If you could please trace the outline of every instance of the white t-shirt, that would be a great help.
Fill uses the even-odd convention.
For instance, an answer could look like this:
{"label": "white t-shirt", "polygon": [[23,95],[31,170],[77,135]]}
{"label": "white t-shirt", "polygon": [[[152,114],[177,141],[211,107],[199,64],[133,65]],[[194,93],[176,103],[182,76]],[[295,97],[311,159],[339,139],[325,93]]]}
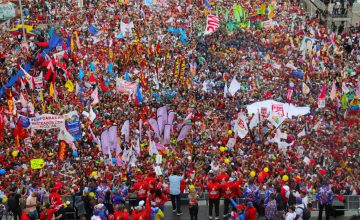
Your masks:
{"label": "white t-shirt", "polygon": [[91,217],[91,220],[100,220],[102,219],[98,216],[94,215]]}
{"label": "white t-shirt", "polygon": [[295,210],[296,215],[299,215],[299,218],[296,220],[302,220],[303,210],[305,208],[304,204],[299,204],[301,205],[296,205]]}
{"label": "white t-shirt", "polygon": [[285,217],[285,220],[294,220],[296,217],[296,213],[294,212],[292,213],[288,212]]}

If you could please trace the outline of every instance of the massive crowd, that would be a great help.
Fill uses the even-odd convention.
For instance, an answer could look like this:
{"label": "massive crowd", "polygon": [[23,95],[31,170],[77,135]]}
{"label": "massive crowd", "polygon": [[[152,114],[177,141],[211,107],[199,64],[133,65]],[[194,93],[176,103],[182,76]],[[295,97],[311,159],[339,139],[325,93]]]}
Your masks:
{"label": "massive crowd", "polygon": [[[94,1],[31,1],[23,3],[26,29],[26,42],[22,32],[20,18],[1,24],[0,64],[1,98],[0,121],[0,189],[2,201],[16,217],[23,219],[64,219],[66,212],[75,208],[78,218],[95,220],[102,219],[164,219],[164,203],[170,198],[175,215],[183,215],[179,205],[180,195],[186,193],[192,220],[197,218],[199,196],[205,193],[209,199],[209,218],[219,219],[219,201],[224,198],[224,219],[256,219],[257,213],[265,215],[266,219],[306,219],[314,201],[318,202],[320,211],[325,210],[328,219],[333,198],[343,201],[345,195],[359,195],[359,110],[360,80],[359,27],[334,32],[328,27],[321,25],[316,17],[308,16],[297,1],[164,1],[156,0]],[[311,108],[307,114],[283,114],[279,124],[270,121],[271,109],[258,108],[258,112],[249,112],[248,105],[267,100]],[[207,15],[216,15],[220,25],[211,33],[207,33]],[[123,205],[133,192],[136,196],[130,207]],[[60,196],[73,196],[74,200],[68,203]],[[65,117],[66,129],[50,123],[63,123]],[[19,205],[20,198],[26,198],[25,208]]]}

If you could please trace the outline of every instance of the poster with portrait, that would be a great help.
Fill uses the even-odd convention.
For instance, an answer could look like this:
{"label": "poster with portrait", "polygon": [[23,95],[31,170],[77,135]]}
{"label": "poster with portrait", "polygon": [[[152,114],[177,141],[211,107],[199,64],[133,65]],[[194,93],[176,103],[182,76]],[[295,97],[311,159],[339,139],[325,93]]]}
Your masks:
{"label": "poster with portrait", "polygon": [[307,37],[304,37],[303,41],[302,42],[300,47],[300,51],[311,51],[315,42],[315,39]]}

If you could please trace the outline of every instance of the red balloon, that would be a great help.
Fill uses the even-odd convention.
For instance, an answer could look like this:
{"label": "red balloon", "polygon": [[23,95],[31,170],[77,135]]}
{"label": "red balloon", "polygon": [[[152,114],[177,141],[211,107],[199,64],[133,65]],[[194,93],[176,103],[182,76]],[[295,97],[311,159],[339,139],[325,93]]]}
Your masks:
{"label": "red balloon", "polygon": [[323,170],[320,170],[320,174],[323,176],[326,174],[326,170],[325,169],[321,169]]}

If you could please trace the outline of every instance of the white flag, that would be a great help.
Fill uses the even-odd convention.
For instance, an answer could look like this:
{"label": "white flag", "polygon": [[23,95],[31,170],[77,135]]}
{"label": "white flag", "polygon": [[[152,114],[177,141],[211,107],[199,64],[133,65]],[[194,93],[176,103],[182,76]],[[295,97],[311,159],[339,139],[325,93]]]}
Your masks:
{"label": "white flag", "polygon": [[285,117],[284,117],[278,113],[276,112],[270,112],[270,114],[268,118],[269,121],[277,128],[285,119]]}
{"label": "white flag", "polygon": [[96,115],[93,110],[91,105],[90,107],[89,118],[92,123],[96,117]]}
{"label": "white flag", "polygon": [[80,89],[79,85],[76,81],[75,91],[75,95],[77,95],[79,93]]}
{"label": "white flag", "polygon": [[296,136],[298,137],[302,137],[306,135],[305,128]]}
{"label": "white flag", "polygon": [[228,89],[227,83],[225,83],[224,90],[224,98],[226,98],[227,97]]}
{"label": "white flag", "polygon": [[249,126],[250,129],[252,129],[258,125],[260,121],[259,120],[259,113],[256,113],[251,120]]}
{"label": "white flag", "polygon": [[247,120],[246,116],[242,113],[240,113],[238,117],[234,122],[234,130],[238,135],[241,139],[245,137],[246,136],[248,132],[248,128],[246,124],[246,120]]}
{"label": "white flag", "polygon": [[240,84],[234,77],[230,85],[228,90],[231,95],[234,96],[237,91],[239,90],[241,85]]}
{"label": "white flag", "polygon": [[309,87],[303,82],[302,85],[302,91],[304,95],[307,95],[310,91]]}
{"label": "white flag", "polygon": [[205,35],[206,35],[210,34],[214,32],[218,29],[219,25],[219,18],[217,16],[209,14],[207,17],[207,23],[206,28],[204,34]]}
{"label": "white flag", "polygon": [[336,95],[336,86],[334,81],[332,84],[332,88],[330,94],[330,99],[333,101],[335,99]]}
{"label": "white flag", "polygon": [[349,93],[350,90],[348,89],[344,81],[342,84],[342,92],[346,94]]}
{"label": "white flag", "polygon": [[91,96],[93,100],[92,105],[97,105],[95,104],[99,103],[98,90],[97,86],[93,92],[92,92]]}

